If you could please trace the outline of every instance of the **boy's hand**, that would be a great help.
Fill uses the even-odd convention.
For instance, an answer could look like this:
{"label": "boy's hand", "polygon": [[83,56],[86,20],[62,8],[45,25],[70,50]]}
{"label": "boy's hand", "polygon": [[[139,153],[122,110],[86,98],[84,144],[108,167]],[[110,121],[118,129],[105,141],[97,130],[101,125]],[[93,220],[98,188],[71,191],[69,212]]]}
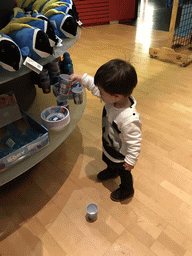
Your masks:
{"label": "boy's hand", "polygon": [[125,162],[124,163],[123,165],[126,171],[127,169],[129,171],[133,169],[135,167],[131,165],[130,165]]}
{"label": "boy's hand", "polygon": [[68,85],[70,86],[78,82],[81,82],[83,75],[81,75],[73,73],[73,75],[72,73],[69,77],[70,81],[71,80],[73,81]]}

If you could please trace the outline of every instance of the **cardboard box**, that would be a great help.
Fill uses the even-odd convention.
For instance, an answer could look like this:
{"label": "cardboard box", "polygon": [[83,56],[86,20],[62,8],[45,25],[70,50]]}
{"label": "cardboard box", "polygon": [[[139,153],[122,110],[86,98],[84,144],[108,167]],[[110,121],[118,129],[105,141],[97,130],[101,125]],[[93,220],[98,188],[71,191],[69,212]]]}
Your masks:
{"label": "cardboard box", "polygon": [[22,118],[7,125],[1,128],[0,129],[0,171],[4,171],[8,168],[22,160],[27,157],[28,157],[49,145],[49,141],[48,130],[43,126],[26,113],[25,111],[21,110]]}
{"label": "cardboard box", "polygon": [[22,118],[22,114],[21,113],[14,94],[11,90],[11,92],[5,93],[0,95],[0,128]]}

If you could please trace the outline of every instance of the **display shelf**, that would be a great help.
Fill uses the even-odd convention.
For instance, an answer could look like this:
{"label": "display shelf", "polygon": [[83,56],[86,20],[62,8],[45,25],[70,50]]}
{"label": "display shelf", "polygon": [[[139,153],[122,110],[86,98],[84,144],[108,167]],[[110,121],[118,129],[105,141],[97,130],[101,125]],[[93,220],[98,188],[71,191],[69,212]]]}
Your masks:
{"label": "display shelf", "polygon": [[[40,123],[42,123],[40,115],[43,110],[48,107],[57,105],[56,99],[52,92],[49,94],[43,94],[42,90],[31,83],[31,79],[32,73],[30,69],[24,66],[21,69],[15,72],[0,72],[0,92],[3,93],[11,88],[14,92],[18,101],[19,106],[21,106],[20,102],[27,101],[31,100],[28,98],[32,98],[32,103],[28,104],[26,108],[28,113]],[[42,160],[58,147],[69,135],[73,130],[76,126],[82,115],[83,114],[86,102],[86,96],[84,91],[84,97],[82,105],[75,105],[71,99],[70,102],[70,116],[71,120],[69,124],[60,132],[49,131],[50,145],[33,155],[25,159],[4,171],[0,173],[0,186],[1,186],[12,180],[28,170],[34,166]],[[74,45],[78,40],[80,36],[81,32],[81,28],[78,26],[76,38],[65,39],[62,41],[62,45],[59,47],[55,46],[53,55],[51,55],[47,58],[38,60],[40,61],[37,62],[43,66],[60,56]]]}
{"label": "display shelf", "polygon": [[[28,68],[24,66],[21,69],[15,72],[7,72],[9,71],[1,72],[0,70],[0,94],[7,93],[8,91],[12,91],[14,92],[17,99],[18,105],[22,108],[27,111],[33,102],[36,95],[36,92],[33,79],[34,77],[34,72],[33,72]],[[45,65],[61,55],[74,45],[78,40],[80,36],[81,32],[81,28],[79,27],[78,26],[77,33],[77,34],[75,38],[68,39],[64,39],[62,42],[62,46],[60,47],[54,47],[54,54],[45,59],[45,58],[39,59],[38,63],[44,66]]]}
{"label": "display shelf", "polygon": [[[74,105],[73,99],[69,100],[70,122],[63,130],[59,132],[49,131],[49,136],[50,142],[49,146],[48,146],[31,156],[25,159],[4,171],[0,173],[0,186],[1,186],[12,180],[28,170],[37,164],[47,156],[59,146],[70,134],[74,129],[78,123],[83,114],[86,104],[86,93],[84,90],[83,103],[79,105]],[[40,123],[42,124],[40,115],[43,110],[48,107],[56,105],[56,98],[52,92],[48,94],[43,94],[42,89],[36,87],[37,94],[33,103],[27,112]]]}
{"label": "display shelf", "polygon": [[[51,55],[47,58],[41,58],[40,60],[36,61],[43,66],[60,56],[75,44],[78,40],[80,36],[81,32],[81,28],[79,26],[78,28],[76,37],[68,39],[64,39],[62,42],[62,46],[59,47],[55,46],[53,55]],[[0,85],[10,81],[17,78],[25,75],[31,71],[30,69],[24,66],[17,71],[13,72],[5,71],[1,71],[0,74]]]}

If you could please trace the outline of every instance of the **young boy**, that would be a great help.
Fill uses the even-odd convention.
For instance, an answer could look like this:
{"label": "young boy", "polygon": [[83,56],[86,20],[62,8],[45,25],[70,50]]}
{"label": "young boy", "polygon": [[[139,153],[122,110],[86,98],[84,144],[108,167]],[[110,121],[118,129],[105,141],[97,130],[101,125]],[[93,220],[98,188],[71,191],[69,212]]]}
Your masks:
{"label": "young boy", "polygon": [[131,64],[120,59],[113,59],[100,67],[97,71],[94,78],[86,74],[83,75],[73,74],[69,77],[74,81],[71,84],[78,82],[92,92],[92,94],[102,99],[105,103],[103,110],[102,124],[103,160],[107,165],[107,168],[99,173],[97,177],[99,181],[103,181],[120,176],[121,182],[120,186],[118,189],[111,193],[111,199],[115,201],[121,201],[134,195],[133,182],[131,171],[134,167],[138,159],[141,147],[141,123],[140,116],[136,110],[136,101],[131,95],[137,83],[137,75],[135,69]]}

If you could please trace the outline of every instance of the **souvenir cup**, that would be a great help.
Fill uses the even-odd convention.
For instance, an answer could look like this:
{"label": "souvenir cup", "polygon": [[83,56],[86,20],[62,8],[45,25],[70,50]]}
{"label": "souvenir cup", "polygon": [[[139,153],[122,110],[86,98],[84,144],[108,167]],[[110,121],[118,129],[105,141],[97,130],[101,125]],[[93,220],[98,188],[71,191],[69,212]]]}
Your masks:
{"label": "souvenir cup", "polygon": [[57,83],[57,81],[58,83],[60,79],[59,78],[60,72],[58,71],[49,71],[51,83],[53,85]]}
{"label": "souvenir cup", "polygon": [[69,111],[69,105],[68,96],[64,94],[60,94],[62,95],[57,96],[57,105],[59,106],[63,106],[67,108]]}
{"label": "souvenir cup", "polygon": [[98,208],[96,204],[92,203],[88,205],[86,209],[87,212],[86,217],[87,221],[92,222],[96,220],[97,218]]}
{"label": "souvenir cup", "polygon": [[49,73],[48,69],[44,69],[39,73],[40,81],[42,79],[49,78]]}
{"label": "souvenir cup", "polygon": [[78,105],[78,104],[82,104],[83,102],[83,88],[81,87],[76,87],[72,89],[73,95],[74,103]]}
{"label": "souvenir cup", "polygon": [[65,93],[66,95],[69,91],[69,86],[68,85],[73,81],[69,79],[69,75],[65,74],[60,74],[59,79],[60,77],[60,84],[61,88],[65,88]]}
{"label": "souvenir cup", "polygon": [[43,93],[50,93],[51,91],[50,80],[47,80],[43,81],[42,79],[41,83],[41,87],[43,91]]}
{"label": "souvenir cup", "polygon": [[51,91],[50,86],[50,80],[49,73],[47,69],[43,69],[39,74],[39,79],[40,81],[38,87],[39,85],[40,89],[41,87],[44,93],[49,93]]}
{"label": "souvenir cup", "polygon": [[60,72],[59,63],[59,62],[56,58],[55,60],[49,63],[49,71],[52,72]]}
{"label": "souvenir cup", "polygon": [[43,91],[43,93],[50,93],[51,89],[50,84],[50,80],[49,73],[47,69],[43,69],[40,73],[39,75],[40,79],[40,86],[38,87],[41,87]]}

